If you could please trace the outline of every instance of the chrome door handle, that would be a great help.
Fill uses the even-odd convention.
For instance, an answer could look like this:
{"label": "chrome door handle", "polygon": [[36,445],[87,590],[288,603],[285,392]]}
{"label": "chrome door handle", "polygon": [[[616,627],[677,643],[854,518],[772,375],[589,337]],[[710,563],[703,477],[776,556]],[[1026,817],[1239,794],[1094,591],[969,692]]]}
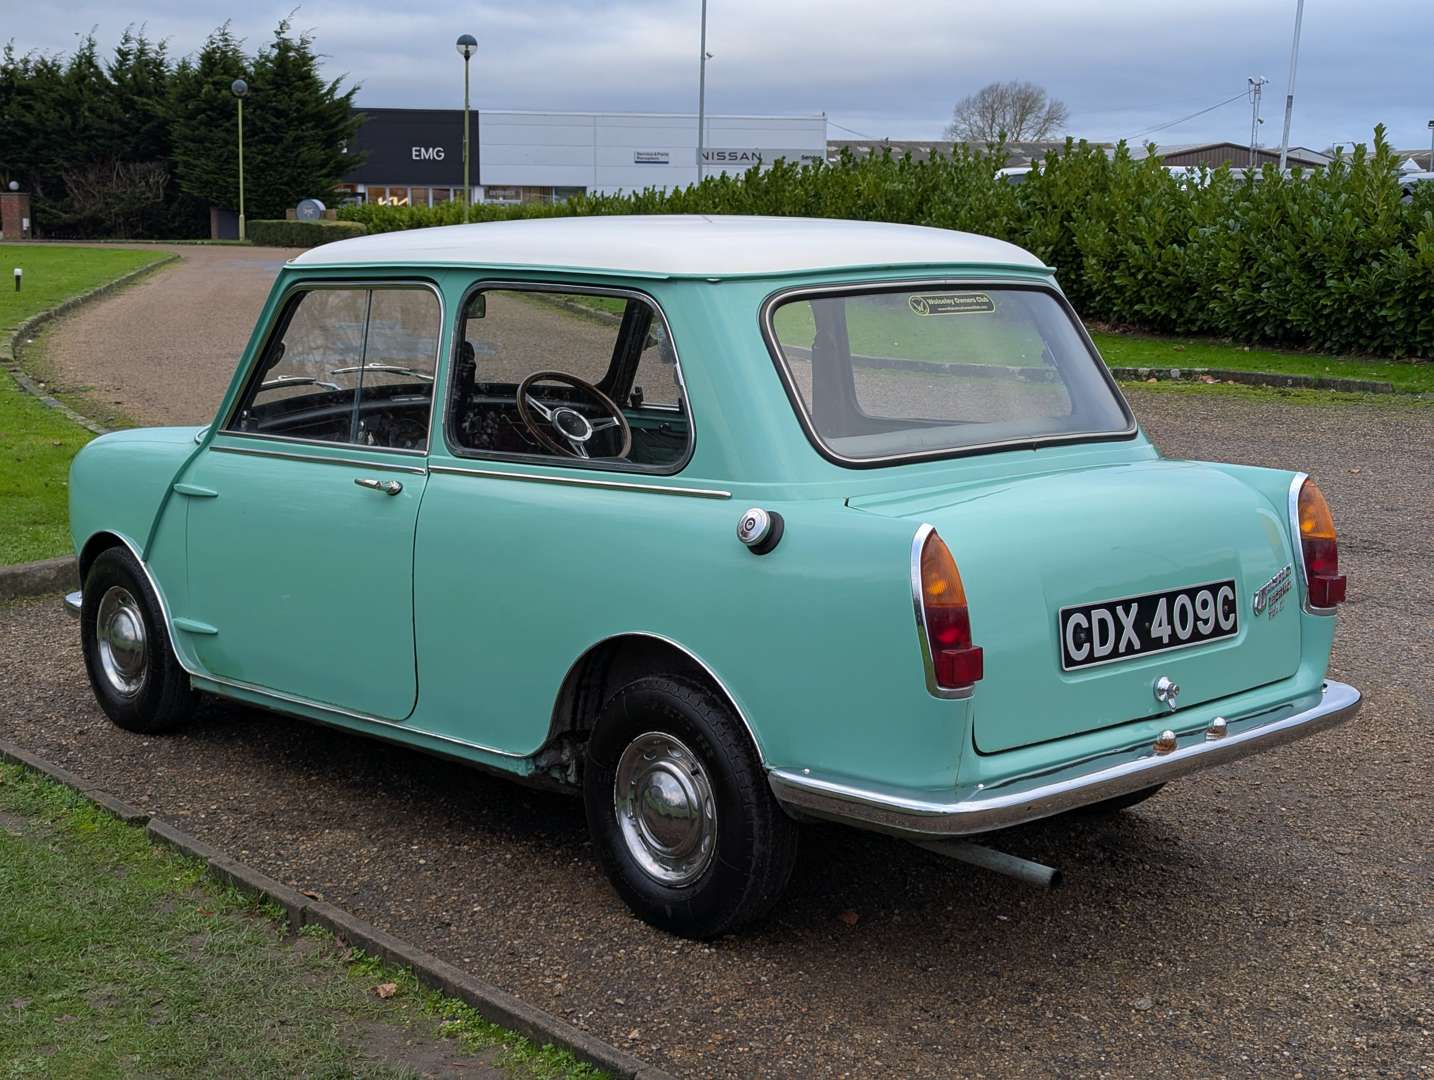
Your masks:
{"label": "chrome door handle", "polygon": [[355,478],[354,483],[358,486],[372,490],[380,491],[390,496],[394,496],[402,492],[403,486],[399,481],[395,480],[382,481],[370,478]]}

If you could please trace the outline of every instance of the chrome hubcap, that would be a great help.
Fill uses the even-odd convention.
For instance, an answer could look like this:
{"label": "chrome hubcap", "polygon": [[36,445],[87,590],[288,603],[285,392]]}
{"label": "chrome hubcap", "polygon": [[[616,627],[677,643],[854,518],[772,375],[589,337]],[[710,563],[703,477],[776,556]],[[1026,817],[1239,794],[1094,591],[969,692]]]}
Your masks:
{"label": "chrome hubcap", "polygon": [[716,843],[716,819],[715,802],[705,766],[682,742],[667,733],[649,732],[634,739],[625,749],[617,765],[614,790],[615,812],[628,851],[647,874],[666,886],[679,887],[697,880],[712,860]]}
{"label": "chrome hubcap", "polygon": [[147,641],[144,620],[138,603],[131,593],[121,586],[111,586],[101,598],[96,617],[96,636],[101,670],[114,692],[130,698],[139,692],[144,683],[148,664]]}

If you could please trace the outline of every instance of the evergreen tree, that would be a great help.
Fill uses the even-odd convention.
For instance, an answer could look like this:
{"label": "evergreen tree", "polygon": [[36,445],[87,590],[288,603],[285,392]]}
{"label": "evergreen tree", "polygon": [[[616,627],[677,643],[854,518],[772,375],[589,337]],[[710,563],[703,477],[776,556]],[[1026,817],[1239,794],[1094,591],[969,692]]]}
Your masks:
{"label": "evergreen tree", "polygon": [[137,162],[170,162],[170,138],[169,89],[172,73],[165,42],[153,43],[147,39],[142,27],[137,33],[131,28],[126,28],[107,68],[107,75],[111,86],[109,114],[106,118],[113,126],[107,155],[119,160]]}
{"label": "evergreen tree", "polygon": [[180,189],[192,197],[225,208],[238,208],[237,105],[230,88],[235,79],[249,77],[241,45],[226,23],[209,35],[196,57],[182,59],[170,81],[169,111],[170,117],[169,136]]}
{"label": "evergreen tree", "polygon": [[253,147],[254,169],[246,169],[246,190],[251,218],[281,218],[300,198],[311,197],[333,202],[334,187],[360,160],[346,151],[362,120],[352,107],[357,85],[341,91],[342,77],[325,83],[319,72],[319,62],[308,33],[292,36],[287,19],[276,28],[272,42],[254,58],[250,99],[246,103],[246,167]]}
{"label": "evergreen tree", "polygon": [[[0,52],[0,182],[18,181],[25,190],[35,192],[46,185],[41,166],[49,151],[45,115],[49,107],[48,98],[55,92],[63,73],[62,66],[56,58],[17,53],[11,41]],[[55,190],[59,191],[59,178],[55,176]]]}

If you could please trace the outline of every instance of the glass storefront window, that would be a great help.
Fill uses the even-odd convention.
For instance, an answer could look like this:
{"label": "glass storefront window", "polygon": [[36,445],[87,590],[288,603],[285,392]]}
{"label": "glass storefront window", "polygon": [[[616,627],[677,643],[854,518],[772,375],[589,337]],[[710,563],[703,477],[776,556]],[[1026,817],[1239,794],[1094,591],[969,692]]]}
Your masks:
{"label": "glass storefront window", "polygon": [[412,187],[410,190],[411,196],[409,202],[415,206],[429,206],[429,188],[425,187]]}

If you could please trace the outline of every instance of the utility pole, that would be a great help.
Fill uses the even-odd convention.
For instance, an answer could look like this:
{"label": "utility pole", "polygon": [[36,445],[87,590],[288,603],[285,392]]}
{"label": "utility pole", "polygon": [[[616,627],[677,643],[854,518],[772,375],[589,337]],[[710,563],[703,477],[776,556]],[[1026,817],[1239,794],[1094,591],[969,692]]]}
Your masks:
{"label": "utility pole", "polygon": [[1296,70],[1304,4],[1304,0],[1297,0],[1296,15],[1289,68],[1288,88],[1286,97],[1282,139],[1279,160],[1279,167],[1282,173],[1286,168],[1295,88]]}
{"label": "utility pole", "polygon": [[707,12],[707,0],[701,0],[700,60],[699,73],[699,98],[697,148],[697,176],[699,184],[704,179],[704,161],[703,157],[705,120],[705,68],[708,57],[706,46]]}
{"label": "utility pole", "polygon": [[1428,171],[1434,172],[1434,119],[1431,119],[1427,125],[1430,130],[1431,134],[1430,159],[1429,164]]}
{"label": "utility pole", "polygon": [[1258,126],[1262,121],[1260,114],[1260,107],[1262,88],[1269,80],[1263,76],[1256,76],[1248,78],[1249,90],[1249,96],[1252,103],[1252,117],[1249,147],[1249,160],[1248,167],[1253,170],[1257,167],[1257,152],[1259,144],[1258,133]]}

